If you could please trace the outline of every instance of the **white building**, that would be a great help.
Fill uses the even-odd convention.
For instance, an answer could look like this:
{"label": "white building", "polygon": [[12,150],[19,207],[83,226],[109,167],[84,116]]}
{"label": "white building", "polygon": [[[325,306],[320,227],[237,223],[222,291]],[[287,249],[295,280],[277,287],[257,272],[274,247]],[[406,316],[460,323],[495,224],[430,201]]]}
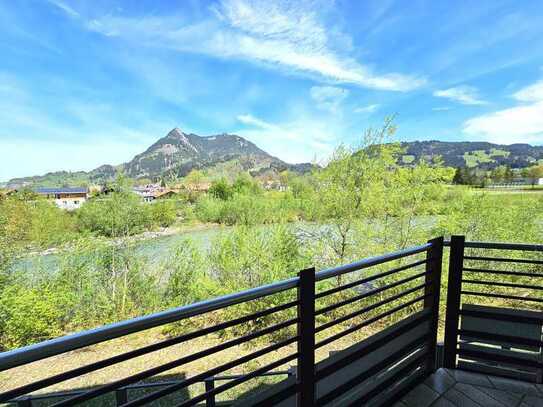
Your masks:
{"label": "white building", "polygon": [[88,189],[85,187],[68,187],[66,188],[38,188],[34,190],[35,193],[53,201],[59,208],[67,210],[73,210],[78,208],[85,203],[88,198]]}

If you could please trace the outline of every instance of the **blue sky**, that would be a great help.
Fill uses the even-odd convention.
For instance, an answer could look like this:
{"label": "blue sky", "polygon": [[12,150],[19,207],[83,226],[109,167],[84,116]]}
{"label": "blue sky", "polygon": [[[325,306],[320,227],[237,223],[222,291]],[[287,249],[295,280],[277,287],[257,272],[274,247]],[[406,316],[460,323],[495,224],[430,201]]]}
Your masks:
{"label": "blue sky", "polygon": [[543,144],[543,5],[540,0],[426,1],[383,0],[347,1],[295,0],[138,1],[0,0],[0,181],[19,176],[39,174],[55,170],[89,170],[105,163],[122,164],[175,126],[204,136],[226,132],[242,135],[269,152],[291,163],[324,159],[338,143],[357,144],[367,126],[378,126],[386,115],[397,114],[398,139],[484,140],[494,142]]}

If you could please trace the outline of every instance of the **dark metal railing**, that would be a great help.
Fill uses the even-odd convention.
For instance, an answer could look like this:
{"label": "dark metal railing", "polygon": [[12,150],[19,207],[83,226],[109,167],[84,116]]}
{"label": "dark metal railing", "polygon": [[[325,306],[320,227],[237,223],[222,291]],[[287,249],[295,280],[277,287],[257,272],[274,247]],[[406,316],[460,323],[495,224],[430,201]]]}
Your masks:
{"label": "dark metal railing", "polygon": [[[279,350],[285,351],[296,344],[295,350],[247,373],[234,377],[218,386],[207,386],[204,392],[181,402],[179,406],[188,406],[215,399],[216,396],[241,384],[293,362],[298,366],[295,381],[278,395],[272,396],[273,401],[296,395],[299,405],[322,404],[337,397],[361,383],[376,370],[394,365],[395,359],[426,346],[409,365],[404,366],[389,379],[389,384],[400,379],[406,370],[433,370],[438,316],[439,288],[443,242],[442,237],[422,245],[316,273],[313,268],[301,271],[295,278],[217,298],[51,340],[0,354],[0,372],[64,353],[163,325],[205,315],[211,312],[251,301],[262,301],[280,293],[285,302],[270,308],[177,336],[23,385],[0,394],[0,402],[6,402],[62,382],[163,349],[248,323],[296,309],[296,316],[247,333],[160,365],[91,389],[73,394],[53,405],[58,406],[74,405],[129,388],[167,371],[280,331],[285,333],[280,341],[270,341],[266,346],[230,361],[215,364],[211,369],[133,399],[118,396],[117,405],[136,406],[147,404],[229,371],[246,363]],[[391,334],[382,341],[337,362],[325,370],[320,370],[315,360],[315,351],[374,323],[382,323],[391,317],[402,318],[410,313],[417,317],[398,332]],[[371,352],[378,351],[396,336],[424,323],[430,324],[418,338],[356,378],[327,394],[317,394],[319,382]],[[333,286],[329,279],[342,275],[349,276],[350,280],[341,286]],[[338,329],[348,321],[348,327],[325,337],[325,332],[334,327]],[[377,273],[367,276],[357,275],[373,267],[379,268]],[[405,260],[410,262],[386,268],[388,263]],[[419,266],[425,266],[424,272],[416,271]],[[295,334],[284,337],[294,328]],[[425,258],[412,258],[424,253]]]}
{"label": "dark metal railing", "polygon": [[452,236],[450,243],[451,252],[450,256],[444,352],[444,366],[450,368],[458,368],[542,383],[543,376],[542,339],[543,317],[541,302],[543,304],[543,287],[540,283],[543,276],[543,245],[476,242],[466,242],[463,236]]}
{"label": "dark metal railing", "polygon": [[[348,402],[357,406],[378,389],[392,387],[410,374],[418,374],[421,379],[424,373],[435,369],[435,350],[439,304],[439,292],[443,241],[440,237],[424,245],[388,255],[373,258],[316,274],[312,268],[300,273],[299,294],[299,326],[300,340],[298,344],[298,380],[282,388],[281,394],[273,393],[249,405],[265,406],[274,404],[297,395],[297,406],[320,406],[339,399],[378,373],[390,369],[387,380]],[[315,350],[331,344],[344,337],[409,309],[414,318],[407,324],[390,332],[376,341],[361,348],[336,357],[333,362],[325,366],[315,362]],[[321,291],[315,291],[315,282],[322,282],[335,277],[399,259],[405,259],[424,252],[425,258],[338,286]],[[420,331],[418,336],[394,352],[371,364],[359,363],[369,356],[384,349],[407,332],[412,332],[423,325],[428,326]],[[314,318],[339,310],[346,306],[355,306],[365,300],[364,306],[316,326]],[[365,367],[347,381],[334,383],[331,387],[327,380],[335,382],[335,374],[358,364]],[[359,294],[336,300],[331,296],[342,294],[356,287],[370,282],[380,284]],[[325,331],[348,321],[350,327],[316,340]],[[408,364],[396,367],[399,361],[411,357]],[[412,273],[414,268],[425,265],[425,271]],[[328,304],[318,308],[319,300],[328,300]],[[400,272],[407,272],[411,275],[398,277]],[[390,307],[378,310],[386,304]],[[393,281],[387,281],[386,277],[391,277]],[[389,294],[395,288],[395,293]],[[393,396],[400,396],[399,392]]]}

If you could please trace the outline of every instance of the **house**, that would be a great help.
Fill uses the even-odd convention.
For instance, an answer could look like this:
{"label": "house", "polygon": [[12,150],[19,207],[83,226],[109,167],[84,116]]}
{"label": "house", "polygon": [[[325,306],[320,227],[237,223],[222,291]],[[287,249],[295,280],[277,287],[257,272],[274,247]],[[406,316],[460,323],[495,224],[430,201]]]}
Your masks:
{"label": "house", "polygon": [[37,195],[45,197],[45,198],[53,201],[59,208],[67,210],[73,210],[79,208],[88,198],[88,189],[85,187],[65,187],[61,188],[37,188],[33,190]]}
{"label": "house", "polygon": [[151,185],[139,186],[133,188],[133,192],[140,196],[144,202],[152,202],[157,199],[168,199],[172,198],[176,195],[176,191],[159,186],[160,185],[150,184]]}
{"label": "house", "polygon": [[170,199],[174,198],[177,193],[173,190],[169,189],[167,190],[161,191],[156,193],[155,195],[155,199]]}
{"label": "house", "polygon": [[279,191],[284,192],[287,190],[287,186],[282,183],[278,180],[268,180],[263,183],[264,188],[267,190],[275,190]]}

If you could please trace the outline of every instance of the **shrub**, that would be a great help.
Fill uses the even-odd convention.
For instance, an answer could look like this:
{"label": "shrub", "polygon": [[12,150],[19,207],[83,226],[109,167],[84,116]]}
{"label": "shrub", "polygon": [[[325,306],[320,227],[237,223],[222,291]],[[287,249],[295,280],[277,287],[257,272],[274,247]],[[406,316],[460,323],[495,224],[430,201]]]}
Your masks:
{"label": "shrub", "polygon": [[221,179],[212,183],[208,193],[215,198],[223,200],[227,200],[231,198],[233,194],[232,188],[224,178]]}
{"label": "shrub", "polygon": [[148,206],[148,211],[150,212],[150,216],[151,222],[154,226],[167,227],[171,225],[176,221],[177,215],[177,211],[175,202],[170,200],[161,200],[163,201],[158,201]]}
{"label": "shrub", "polygon": [[221,222],[221,215],[224,202],[210,196],[204,195],[199,198],[195,206],[195,210],[196,216],[200,221],[205,222],[210,222],[217,223]]}
{"label": "shrub", "polygon": [[93,239],[78,242],[72,250],[62,255],[59,264],[59,272],[55,274],[54,279],[55,289],[60,293],[65,293],[67,308],[68,319],[75,328],[87,327],[137,316],[156,310],[160,300],[157,276],[146,272],[147,259],[136,251],[132,245],[121,246]]}
{"label": "shrub", "polygon": [[164,293],[165,302],[174,306],[179,306],[195,302],[212,296],[216,290],[216,284],[210,286],[209,282],[206,281],[208,265],[205,258],[191,240],[186,239],[174,247],[169,257],[164,260],[161,267],[166,275],[166,287]]}
{"label": "shrub", "polygon": [[57,293],[47,287],[35,288],[30,289],[19,285],[13,285],[3,290],[0,300],[0,347],[7,349],[15,348],[59,336],[63,331],[63,310]]}
{"label": "shrub", "polygon": [[142,232],[151,222],[149,211],[137,195],[131,193],[117,192],[113,192],[107,198],[92,200],[83,205],[77,213],[79,229],[100,235],[110,237],[120,237]]}

